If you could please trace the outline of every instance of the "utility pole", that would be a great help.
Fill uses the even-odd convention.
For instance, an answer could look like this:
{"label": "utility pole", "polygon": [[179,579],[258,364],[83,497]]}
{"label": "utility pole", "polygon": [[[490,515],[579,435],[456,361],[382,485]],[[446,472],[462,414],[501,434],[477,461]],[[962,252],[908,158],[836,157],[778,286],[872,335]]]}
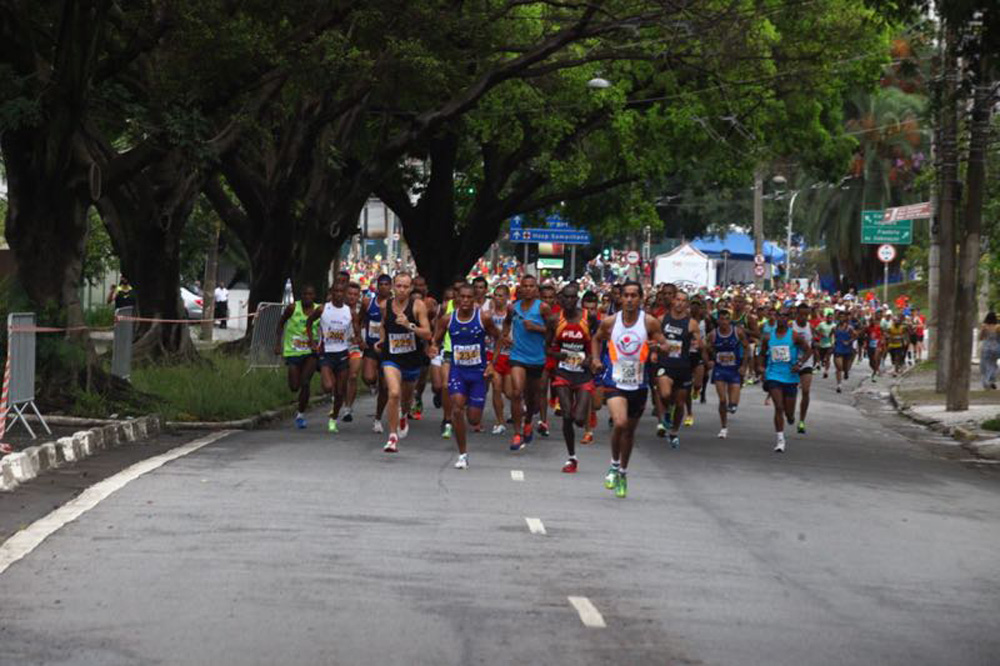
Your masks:
{"label": "utility pole", "polygon": [[212,222],[213,227],[210,235],[203,281],[202,295],[203,309],[201,328],[201,340],[206,341],[212,341],[213,334],[215,306],[214,293],[216,286],[218,267],[218,246],[221,229],[221,221],[217,219]]}
{"label": "utility pole", "polygon": [[[763,175],[759,166],[754,173],[754,190],[753,213],[754,239],[754,250],[755,256],[762,254],[763,250]],[[755,285],[760,289],[763,285],[763,277],[755,277]]]}

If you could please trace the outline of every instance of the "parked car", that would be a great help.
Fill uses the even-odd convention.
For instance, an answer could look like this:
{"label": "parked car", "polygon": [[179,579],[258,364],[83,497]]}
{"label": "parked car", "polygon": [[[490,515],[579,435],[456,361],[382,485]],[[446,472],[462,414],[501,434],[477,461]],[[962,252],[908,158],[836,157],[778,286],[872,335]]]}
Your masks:
{"label": "parked car", "polygon": [[203,316],[203,299],[188,288],[181,286],[180,293],[186,313],[188,319],[201,319]]}

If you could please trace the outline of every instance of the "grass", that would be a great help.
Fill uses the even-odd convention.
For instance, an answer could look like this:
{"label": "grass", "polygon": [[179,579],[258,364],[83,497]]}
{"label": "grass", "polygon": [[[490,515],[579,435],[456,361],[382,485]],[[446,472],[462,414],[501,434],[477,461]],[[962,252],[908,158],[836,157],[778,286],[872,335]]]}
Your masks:
{"label": "grass", "polygon": [[[131,380],[136,389],[154,395],[160,402],[159,410],[167,420],[186,421],[217,421],[247,418],[260,412],[289,405],[296,397],[288,390],[285,370],[256,370],[246,375],[246,359],[218,354],[207,354],[208,363],[200,365],[150,366],[134,368]],[[319,389],[318,374],[313,379],[314,394]]]}
{"label": "grass", "polygon": [[85,311],[84,316],[86,325],[92,328],[106,328],[114,326],[114,307],[110,305],[103,305],[94,307]]}
{"label": "grass", "polygon": [[998,416],[992,419],[986,421],[982,423],[981,427],[984,429],[994,431],[1000,431],[1000,414]]}
{"label": "grass", "polygon": [[[910,296],[910,304],[912,308],[918,308],[926,315],[928,308],[928,289],[926,280],[917,280],[897,283],[889,285],[888,294],[891,308],[895,309],[895,301],[897,297],[904,294]],[[883,288],[881,286],[871,289],[866,289],[861,291],[862,296],[867,294],[873,292],[877,298],[882,299]]]}

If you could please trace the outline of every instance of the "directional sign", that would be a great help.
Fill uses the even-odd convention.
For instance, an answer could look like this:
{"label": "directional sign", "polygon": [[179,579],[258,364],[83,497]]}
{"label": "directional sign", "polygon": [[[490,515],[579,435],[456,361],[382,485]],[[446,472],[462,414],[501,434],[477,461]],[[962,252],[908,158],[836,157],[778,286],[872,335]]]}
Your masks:
{"label": "directional sign", "polygon": [[887,208],[884,212],[883,220],[886,222],[892,222],[902,220],[927,219],[932,218],[932,207],[930,202],[924,202],[900,207]]}
{"label": "directional sign", "polygon": [[907,245],[912,243],[912,219],[885,221],[885,213],[881,210],[868,210],[862,212],[862,234],[861,243],[866,244],[881,244],[886,243]]}
{"label": "directional sign", "polygon": [[523,216],[519,215],[516,215],[510,218],[510,230],[518,229],[522,229],[523,220]]}
{"label": "directional sign", "polygon": [[878,247],[877,254],[880,261],[887,264],[892,262],[896,257],[896,251],[893,245],[889,244],[883,244]]}
{"label": "directional sign", "polygon": [[571,227],[569,221],[565,220],[555,213],[554,215],[547,216],[546,221],[546,227],[549,229],[570,229]]}
{"label": "directional sign", "polygon": [[586,245],[592,243],[590,234],[587,230],[569,229],[552,229],[527,228],[523,229],[510,229],[510,242],[515,243],[556,243]]}

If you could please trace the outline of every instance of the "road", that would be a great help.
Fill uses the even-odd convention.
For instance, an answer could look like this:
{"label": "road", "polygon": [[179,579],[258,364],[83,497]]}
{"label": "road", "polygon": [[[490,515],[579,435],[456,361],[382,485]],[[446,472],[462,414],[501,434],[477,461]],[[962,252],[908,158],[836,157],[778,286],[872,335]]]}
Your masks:
{"label": "road", "polygon": [[[808,435],[791,435],[785,455],[771,453],[770,413],[758,388],[748,389],[727,441],[719,441],[712,397],[675,452],[653,436],[649,418],[630,469],[630,497],[618,501],[601,483],[608,456],[603,424],[596,445],[582,449],[580,474],[560,474],[565,449],[556,435],[514,455],[498,437],[474,436],[469,471],[452,470],[453,444],[437,437],[435,423],[418,422],[396,456],[385,455],[367,420],[344,426],[340,436],[326,435],[315,412],[307,431],[280,429],[233,434],[139,477],[54,534],[0,576],[0,664],[757,664],[799,666],[807,664],[983,665],[1000,663],[1000,478],[995,467],[962,463],[962,451],[942,441],[911,441],[870,401],[862,412],[824,386],[816,390]],[[600,616],[578,612],[568,598],[584,597]]]}

